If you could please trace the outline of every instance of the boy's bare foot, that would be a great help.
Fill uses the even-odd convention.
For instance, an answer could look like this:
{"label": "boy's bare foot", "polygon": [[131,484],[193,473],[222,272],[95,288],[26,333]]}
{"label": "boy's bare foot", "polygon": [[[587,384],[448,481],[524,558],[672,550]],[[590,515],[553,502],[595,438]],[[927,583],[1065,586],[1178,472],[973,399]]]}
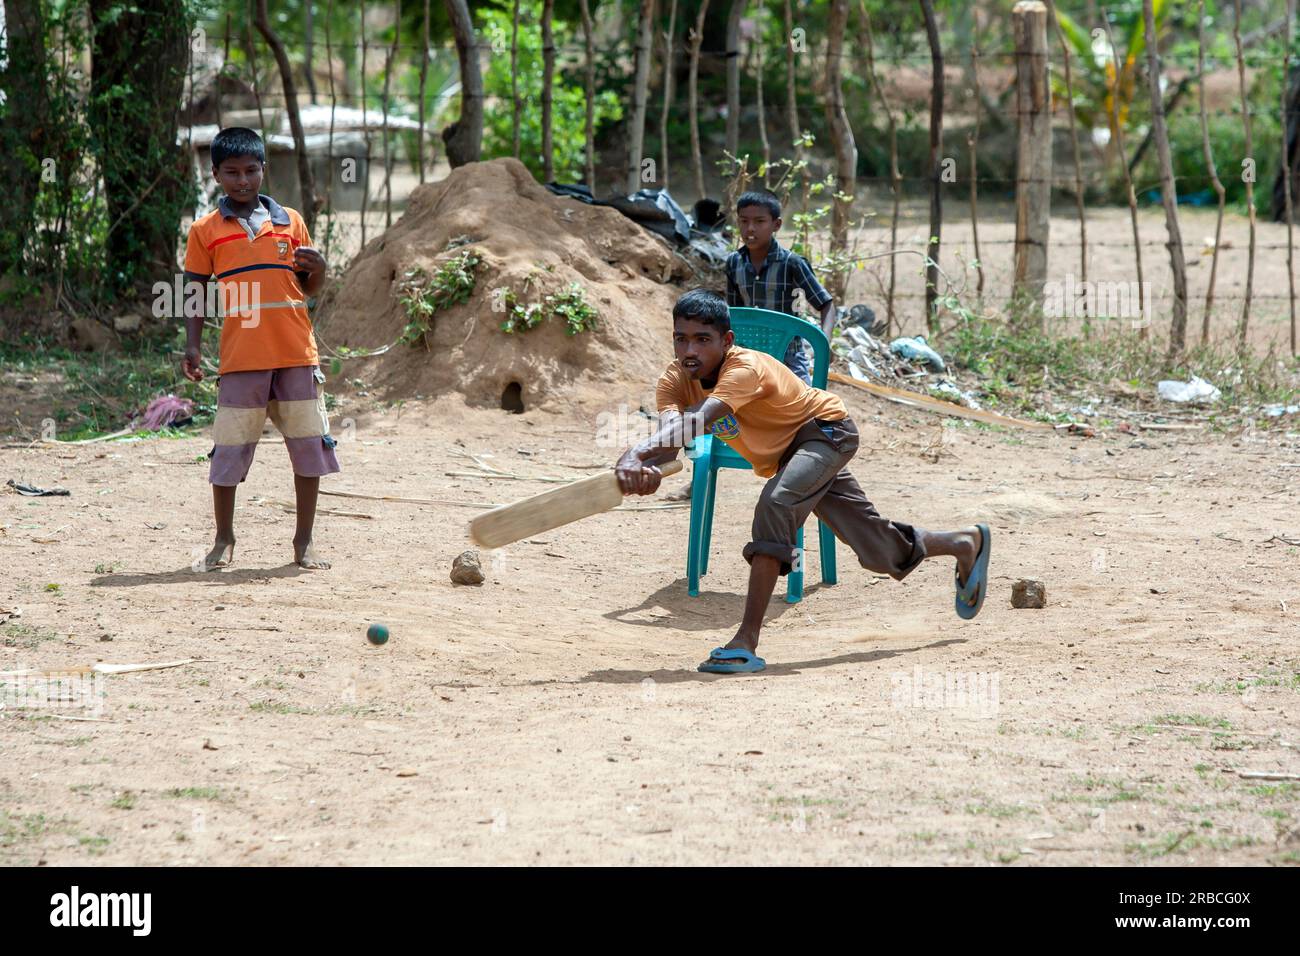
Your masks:
{"label": "boy's bare foot", "polygon": [[227,567],[233,562],[234,548],[234,540],[226,541],[217,540],[212,549],[203,559],[198,570],[205,572]]}
{"label": "boy's bare foot", "polygon": [[742,649],[750,651],[752,653],[756,651],[758,640],[757,636],[747,634],[742,631],[738,631],[731,641],[724,646],[724,649]]}
{"label": "boy's bare foot", "polygon": [[957,568],[960,585],[964,587],[979,555],[983,543],[981,531],[976,527],[972,527],[952,534],[956,550]]}
{"label": "boy's bare foot", "polygon": [[308,570],[322,570],[331,568],[330,562],[318,557],[310,541],[303,545],[294,544],[295,555],[295,562],[301,567]]}

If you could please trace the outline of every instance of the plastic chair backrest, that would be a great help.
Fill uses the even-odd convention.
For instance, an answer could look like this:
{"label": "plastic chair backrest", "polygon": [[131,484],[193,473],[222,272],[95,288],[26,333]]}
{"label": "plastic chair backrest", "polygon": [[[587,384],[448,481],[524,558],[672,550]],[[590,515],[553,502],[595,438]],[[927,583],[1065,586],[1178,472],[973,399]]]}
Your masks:
{"label": "plastic chair backrest", "polygon": [[736,343],[742,347],[763,352],[783,361],[790,342],[798,336],[810,342],[814,351],[813,387],[826,389],[830,362],[830,347],[829,340],[819,326],[800,318],[776,311],[747,307],[730,307],[729,312]]}

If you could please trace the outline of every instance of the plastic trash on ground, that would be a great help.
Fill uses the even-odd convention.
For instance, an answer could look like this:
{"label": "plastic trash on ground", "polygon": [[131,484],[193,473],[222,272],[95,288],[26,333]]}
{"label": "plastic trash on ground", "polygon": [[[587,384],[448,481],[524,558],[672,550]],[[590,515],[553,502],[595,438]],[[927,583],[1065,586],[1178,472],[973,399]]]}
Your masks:
{"label": "plastic trash on ground", "polygon": [[1261,410],[1264,415],[1270,417],[1280,417],[1284,415],[1288,415],[1300,413],[1300,405],[1289,405],[1275,404],[1271,405],[1263,406]]}
{"label": "plastic trash on ground", "polygon": [[943,360],[926,341],[924,336],[919,335],[911,338],[903,337],[894,339],[890,344],[890,351],[910,361],[919,361],[928,367],[931,371],[940,372],[947,371]]}
{"label": "plastic trash on ground", "polygon": [[1157,394],[1160,399],[1175,403],[1216,402],[1221,396],[1220,390],[1212,384],[1197,376],[1193,376],[1188,382],[1180,382],[1172,380],[1162,380],[1157,383]]}
{"label": "plastic trash on ground", "polygon": [[928,391],[931,396],[979,411],[980,406],[977,400],[971,393],[963,391],[953,383],[946,380],[941,380],[930,385]]}

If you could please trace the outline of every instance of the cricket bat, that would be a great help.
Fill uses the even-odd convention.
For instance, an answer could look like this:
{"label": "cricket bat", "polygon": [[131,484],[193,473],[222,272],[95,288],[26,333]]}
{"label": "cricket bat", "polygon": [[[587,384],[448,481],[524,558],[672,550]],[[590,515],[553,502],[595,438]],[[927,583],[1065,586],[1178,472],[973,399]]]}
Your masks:
{"label": "cricket bat", "polygon": [[[484,548],[496,548],[616,507],[623,501],[624,497],[613,470],[597,474],[516,502],[481,513],[470,521],[470,535],[474,543]],[[682,471],[682,461],[675,460],[658,467],[665,477]]]}

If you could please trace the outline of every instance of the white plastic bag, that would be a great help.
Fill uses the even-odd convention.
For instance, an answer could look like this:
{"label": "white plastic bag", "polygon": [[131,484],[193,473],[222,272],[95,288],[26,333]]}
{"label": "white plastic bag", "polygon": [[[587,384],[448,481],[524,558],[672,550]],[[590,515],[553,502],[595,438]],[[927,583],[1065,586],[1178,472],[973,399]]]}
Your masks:
{"label": "white plastic bag", "polygon": [[1170,380],[1163,380],[1157,383],[1157,396],[1163,400],[1178,403],[1205,402],[1214,402],[1220,400],[1221,392],[1217,387],[1197,376],[1193,376],[1189,382],[1181,382]]}

